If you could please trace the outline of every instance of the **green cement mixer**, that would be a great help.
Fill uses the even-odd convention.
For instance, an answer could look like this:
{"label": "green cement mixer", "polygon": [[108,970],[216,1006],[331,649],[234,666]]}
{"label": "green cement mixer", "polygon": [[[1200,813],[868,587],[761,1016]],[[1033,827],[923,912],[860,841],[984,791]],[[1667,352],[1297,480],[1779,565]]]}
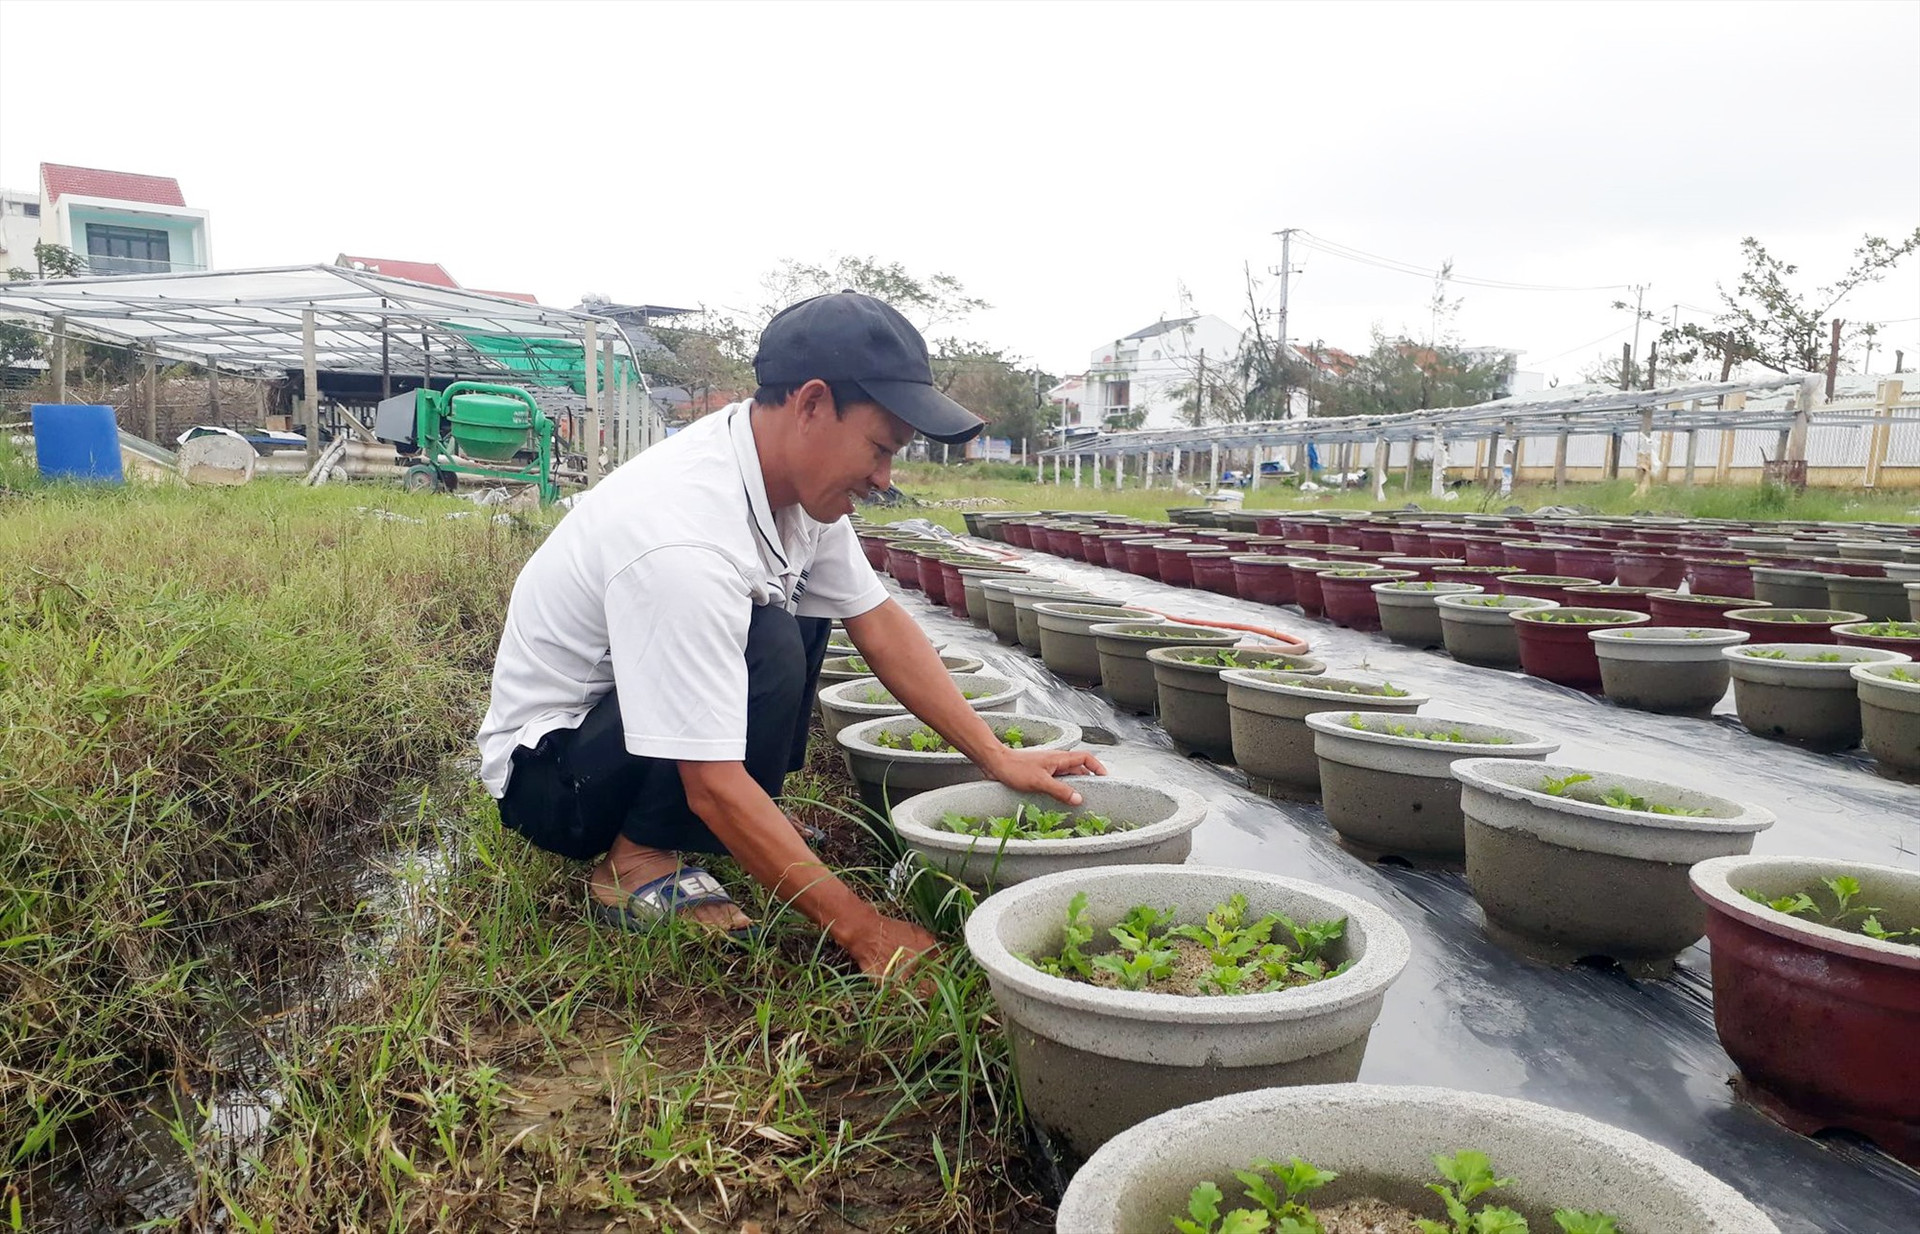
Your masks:
{"label": "green cement mixer", "polygon": [[556,427],[523,388],[461,380],[441,391],[419,389],[381,401],[376,412],[375,435],[394,444],[409,465],[402,482],[407,491],[451,491],[461,475],[537,486],[543,504],[556,500],[559,495],[553,472]]}

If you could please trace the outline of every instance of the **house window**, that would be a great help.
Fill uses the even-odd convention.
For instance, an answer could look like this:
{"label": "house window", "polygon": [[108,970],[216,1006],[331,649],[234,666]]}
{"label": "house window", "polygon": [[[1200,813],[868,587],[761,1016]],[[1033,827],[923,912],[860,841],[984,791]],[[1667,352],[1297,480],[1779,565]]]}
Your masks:
{"label": "house window", "polygon": [[163,230],[87,224],[88,262],[90,272],[97,274],[132,274],[166,272],[170,270],[169,234]]}
{"label": "house window", "polygon": [[40,204],[36,202],[26,202],[22,204],[24,216],[30,218],[35,218],[40,217]]}
{"label": "house window", "polygon": [[1117,382],[1108,382],[1106,386],[1106,403],[1108,407],[1124,409],[1130,406],[1130,381],[1119,381]]}

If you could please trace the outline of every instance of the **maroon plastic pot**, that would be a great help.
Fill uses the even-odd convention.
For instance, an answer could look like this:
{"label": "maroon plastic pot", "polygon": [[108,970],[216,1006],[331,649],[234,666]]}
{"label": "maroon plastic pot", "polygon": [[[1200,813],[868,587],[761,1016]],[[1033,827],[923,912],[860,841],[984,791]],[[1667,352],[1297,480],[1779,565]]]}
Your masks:
{"label": "maroon plastic pot", "polygon": [[1461,558],[1395,555],[1379,559],[1378,565],[1390,569],[1412,571],[1419,581],[1436,581],[1434,571],[1439,567],[1465,564]]}
{"label": "maroon plastic pot", "polygon": [[1614,550],[1610,547],[1586,546],[1555,550],[1552,571],[1559,574],[1592,577],[1603,583],[1610,583],[1615,579],[1617,569],[1614,558]]}
{"label": "maroon plastic pot", "polygon": [[1391,542],[1396,554],[1407,557],[1424,557],[1432,554],[1431,537],[1428,532],[1415,528],[1397,528],[1391,534]]}
{"label": "maroon plastic pot", "polygon": [[1322,561],[1317,562],[1293,563],[1290,567],[1294,585],[1294,601],[1304,615],[1319,618],[1325,618],[1324,598],[1320,583],[1319,575],[1326,570],[1345,568],[1337,564]]}
{"label": "maroon plastic pot", "polygon": [[1835,573],[1866,577],[1885,577],[1884,562],[1832,557],[1815,558],[1816,568],[1826,573]]}
{"label": "maroon plastic pot", "polygon": [[1034,526],[1033,522],[1018,520],[1007,520],[1000,525],[1006,542],[1018,547],[1031,549],[1035,547],[1032,537]]}
{"label": "maroon plastic pot", "polygon": [[1283,516],[1280,521],[1282,530],[1279,534],[1296,541],[1309,541],[1320,544],[1329,543],[1330,524],[1326,520]]}
{"label": "maroon plastic pot", "polygon": [[1753,564],[1762,564],[1749,559],[1734,559],[1719,557],[1684,557],[1684,580],[1691,591],[1701,593],[1752,598],[1754,594],[1754,582],[1751,571]]}
{"label": "maroon plastic pot", "polygon": [[871,568],[876,571],[885,572],[887,565],[886,550],[890,537],[880,535],[858,534],[857,538],[863,552]]}
{"label": "maroon plastic pot", "polygon": [[1466,563],[1466,548],[1467,534],[1462,531],[1453,530],[1447,531],[1433,530],[1428,532],[1428,551],[1434,554],[1455,557]]}
{"label": "maroon plastic pot", "polygon": [[1501,545],[1504,564],[1514,566],[1527,574],[1552,575],[1557,570],[1556,553],[1562,549],[1574,547],[1563,543],[1544,543],[1524,541],[1506,541]]}
{"label": "maroon plastic pot", "polygon": [[889,542],[886,552],[886,570],[904,590],[921,590],[918,554],[912,547],[906,547],[897,542]]}
{"label": "maroon plastic pot", "polygon": [[1256,518],[1255,525],[1256,534],[1271,536],[1285,536],[1284,524],[1286,520],[1280,515],[1261,515]]}
{"label": "maroon plastic pot", "polygon": [[1470,564],[1435,567],[1433,571],[1435,581],[1467,583],[1481,585],[1493,592],[1497,592],[1496,580],[1502,576],[1521,572],[1515,568],[1502,565],[1478,565]]}
{"label": "maroon plastic pot", "polygon": [[[1516,633],[1522,670],[1530,675],[1559,684],[1596,693],[1602,688],[1597,654],[1588,634],[1592,631],[1648,624],[1648,615],[1624,609],[1563,607],[1552,609],[1517,610],[1509,616]],[[1596,618],[1600,620],[1572,621],[1572,617]]]}
{"label": "maroon plastic pot", "polygon": [[1684,578],[1685,562],[1677,555],[1650,549],[1631,549],[1623,548],[1615,553],[1614,560],[1617,582],[1623,585],[1656,587],[1666,589],[1678,588]]}
{"label": "maroon plastic pot", "polygon": [[1682,542],[1683,534],[1680,530],[1647,528],[1634,528],[1640,540],[1650,544],[1665,546],[1677,546]]}
{"label": "maroon plastic pot", "polygon": [[1651,614],[1650,600],[1652,593],[1661,589],[1604,584],[1566,588],[1567,603],[1571,605],[1623,609]]}
{"label": "maroon plastic pot", "polygon": [[1728,611],[1743,608],[1770,607],[1749,597],[1702,594],[1680,594],[1666,590],[1656,590],[1649,595],[1650,612],[1654,625],[1724,628],[1731,628],[1724,617]]}
{"label": "maroon plastic pot", "polygon": [[1360,549],[1365,547],[1361,524],[1353,521],[1344,521],[1327,525],[1326,542],[1332,546],[1342,546]]}
{"label": "maroon plastic pot", "polygon": [[1224,549],[1213,549],[1208,551],[1190,553],[1188,559],[1193,585],[1197,588],[1224,595],[1234,596],[1238,594],[1233,563],[1234,553]]}
{"label": "maroon plastic pot", "polygon": [[1401,552],[1394,543],[1394,527],[1386,524],[1367,524],[1360,527],[1361,547],[1369,551],[1392,554]]}
{"label": "maroon plastic pot", "polygon": [[1084,552],[1082,542],[1084,531],[1083,527],[1057,527],[1047,529],[1047,538],[1050,551],[1055,555],[1074,560],[1084,560]]}
{"label": "maroon plastic pot", "polygon": [[1491,581],[1491,589],[1499,594],[1526,596],[1550,600],[1563,605],[1574,603],[1565,596],[1569,587],[1598,585],[1598,579],[1546,574],[1513,573],[1496,576]]}
{"label": "maroon plastic pot", "polygon": [[1890,923],[1911,925],[1920,894],[1915,871],[1835,859],[1754,855],[1709,859],[1689,871],[1693,890],[1706,904],[1715,1025],[1721,1044],[1740,1071],[1735,1090],[1774,1120],[1803,1135],[1837,1127],[1863,1134],[1909,1166],[1920,1168],[1920,1049],[1920,949],[1876,940],[1773,912],[1742,894],[1750,888],[1772,898],[1801,892],[1824,897],[1821,880],[1844,875],[1860,879],[1864,902],[1889,909]]}
{"label": "maroon plastic pot", "polygon": [[1241,598],[1260,603],[1279,606],[1297,603],[1296,578],[1291,568],[1297,564],[1326,564],[1295,555],[1244,554],[1232,557],[1235,593]]}
{"label": "maroon plastic pot", "polygon": [[1747,632],[1752,643],[1834,644],[1837,640],[1833,632],[1837,625],[1866,620],[1865,615],[1838,610],[1767,607],[1748,607],[1723,611],[1722,615],[1727,628]]}
{"label": "maroon plastic pot", "polygon": [[1098,543],[1098,548],[1088,548],[1088,562],[1120,570],[1126,569],[1124,544],[1129,540],[1140,538],[1141,533],[1129,530],[1098,533],[1094,538]]}
{"label": "maroon plastic pot", "polygon": [[1466,564],[1473,566],[1501,566],[1508,565],[1502,539],[1497,537],[1481,536],[1463,537],[1463,547]]}
{"label": "maroon plastic pot", "polygon": [[1157,539],[1131,539],[1123,542],[1127,570],[1137,575],[1157,580],[1159,576],[1157,555],[1155,549],[1159,542]]}
{"label": "maroon plastic pot", "polygon": [[932,603],[943,606],[947,603],[943,569],[944,561],[939,557],[916,553],[917,572],[921,590]]}
{"label": "maroon plastic pot", "polygon": [[[1906,654],[1920,661],[1920,622],[1864,621],[1840,624],[1833,627],[1833,634],[1839,645],[1867,647]],[[1899,634],[1872,634],[1864,632],[1868,627],[1881,630],[1897,630]]]}
{"label": "maroon plastic pot", "polygon": [[1377,598],[1371,587],[1377,583],[1403,581],[1414,578],[1413,572],[1404,570],[1369,569],[1358,573],[1338,569],[1319,573],[1317,577],[1326,617],[1339,625],[1365,632],[1378,631],[1381,627]]}
{"label": "maroon plastic pot", "polygon": [[1190,542],[1184,543],[1163,542],[1154,546],[1156,565],[1156,575],[1161,581],[1173,586],[1190,587],[1195,586],[1189,557],[1201,547]]}

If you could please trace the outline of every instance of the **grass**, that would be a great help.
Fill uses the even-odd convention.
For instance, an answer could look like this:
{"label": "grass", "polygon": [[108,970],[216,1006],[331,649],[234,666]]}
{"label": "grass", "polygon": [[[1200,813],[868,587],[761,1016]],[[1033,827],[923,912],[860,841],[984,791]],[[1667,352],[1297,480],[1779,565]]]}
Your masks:
{"label": "grass", "polygon": [[[492,804],[450,758],[471,745],[509,588],[540,527],[495,523],[463,502],[369,489],[42,489],[0,452],[0,909],[0,1178],[0,1228],[124,1224],[273,1231],[433,1228],[673,1229],[1040,1229],[1048,1217],[1025,1180],[1019,1104],[984,979],[959,949],[933,970],[930,1001],[866,980],[809,924],[769,903],[724,861],[715,869],[773,932],[749,948],[676,929],[622,936],[590,921],[578,867],[538,853],[499,827]],[[951,933],[970,896],[934,876],[889,881],[892,848],[865,828],[834,747],[816,738],[810,767],[790,780],[791,809],[834,833],[822,854],[870,895]],[[149,1211],[121,1191],[134,1125],[158,1123],[196,1185],[186,1212]],[[275,1114],[258,1142],[206,1141],[207,1095],[236,1089],[268,1096]],[[368,862],[388,868],[401,912],[369,892]]]}
{"label": "grass", "polygon": [[[1852,489],[1809,489],[1802,494],[1771,485],[1657,485],[1644,497],[1635,497],[1633,480],[1570,485],[1557,491],[1550,485],[1518,485],[1504,498],[1491,486],[1464,486],[1452,502],[1432,498],[1423,472],[1417,472],[1412,491],[1407,490],[1398,472],[1388,482],[1385,502],[1372,502],[1370,490],[1302,494],[1292,486],[1272,483],[1244,491],[1243,508],[1292,510],[1400,508],[1411,502],[1438,513],[1497,512],[1511,505],[1530,510],[1549,505],[1577,505],[1608,516],[1640,513],[1737,520],[1920,521],[1920,494]],[[933,505],[870,506],[861,512],[871,520],[891,522],[910,517],[926,518],[954,530],[964,530],[960,514],[963,508],[1097,510],[1147,519],[1164,519],[1168,507],[1204,504],[1204,498],[1159,478],[1157,488],[1142,491],[1134,474],[1120,491],[1112,487],[1110,465],[1105,488],[1094,490],[1087,472],[1080,487],[1034,483],[1031,469],[1005,465],[900,464],[895,467],[893,483],[912,499]]]}

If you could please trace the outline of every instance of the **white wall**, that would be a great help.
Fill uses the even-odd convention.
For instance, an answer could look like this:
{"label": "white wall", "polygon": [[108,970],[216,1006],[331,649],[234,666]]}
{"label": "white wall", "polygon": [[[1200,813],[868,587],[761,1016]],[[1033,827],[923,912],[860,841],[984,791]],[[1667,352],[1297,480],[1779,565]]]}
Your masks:
{"label": "white wall", "polygon": [[41,235],[41,224],[38,218],[28,217],[23,207],[40,204],[38,191],[0,190],[0,278],[4,278],[4,271],[18,266],[32,272],[35,268],[33,250]]}
{"label": "white wall", "polygon": [[1091,351],[1089,378],[1083,400],[1082,423],[1097,423],[1110,408],[1103,372],[1117,368],[1124,370],[1129,386],[1129,407],[1147,409],[1143,428],[1168,428],[1185,426],[1174,390],[1189,385],[1200,371],[1202,356],[1208,370],[1228,365],[1239,351],[1241,332],[1218,317],[1203,314],[1192,321],[1145,339],[1115,339]]}

